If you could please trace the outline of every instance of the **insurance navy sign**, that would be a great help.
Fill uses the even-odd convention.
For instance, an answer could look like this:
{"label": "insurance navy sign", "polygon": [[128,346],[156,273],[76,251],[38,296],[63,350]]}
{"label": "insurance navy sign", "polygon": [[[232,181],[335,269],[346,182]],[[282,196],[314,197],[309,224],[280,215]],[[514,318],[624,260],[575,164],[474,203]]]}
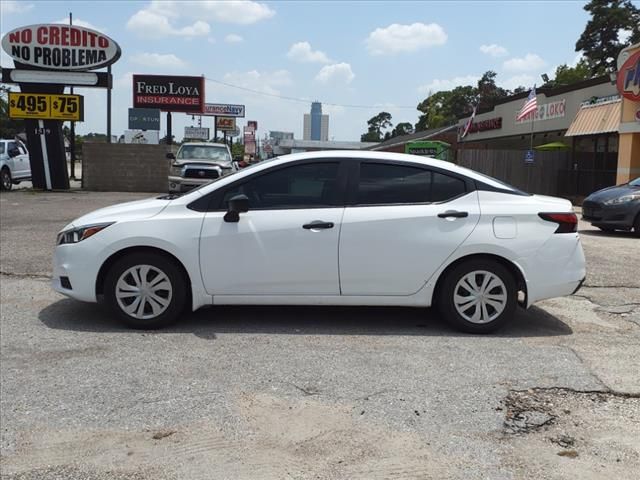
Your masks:
{"label": "insurance navy sign", "polygon": [[163,111],[172,112],[202,113],[204,102],[204,77],[184,76],[138,75],[133,75],[133,108],[157,108]]}
{"label": "insurance navy sign", "polygon": [[49,70],[55,70],[82,71],[102,68],[113,63],[118,60],[121,54],[121,50],[117,43],[107,36],[99,32],[84,27],[58,24],[40,24],[16,28],[5,35],[2,40],[2,49],[17,62]]}

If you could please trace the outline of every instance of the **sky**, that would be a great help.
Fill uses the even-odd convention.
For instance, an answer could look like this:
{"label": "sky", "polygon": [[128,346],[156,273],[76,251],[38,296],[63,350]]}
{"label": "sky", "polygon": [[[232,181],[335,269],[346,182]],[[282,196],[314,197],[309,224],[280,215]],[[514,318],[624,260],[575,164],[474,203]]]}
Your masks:
{"label": "sky", "polygon": [[[559,64],[576,64],[575,44],[589,19],[581,1],[426,1],[422,2],[380,1],[301,2],[207,1],[18,1],[0,0],[0,28],[2,35],[16,27],[42,23],[66,23],[72,11],[74,23],[101,31],[121,45],[122,57],[111,67],[114,76],[112,134],[121,135],[127,127],[127,113],[132,101],[132,73],[204,75],[206,103],[246,104],[246,117],[238,122],[241,127],[249,120],[257,120],[259,138],[270,130],[294,132],[296,138],[302,138],[303,114],[309,112],[312,99],[323,102],[323,113],[329,114],[329,139],[355,142],[367,129],[367,120],[381,111],[391,112],[393,124],[418,121],[419,112],[414,107],[432,92],[475,83],[485,70],[495,70],[498,85],[508,89],[542,83],[541,74],[552,75]],[[75,124],[77,133],[106,132],[106,92],[101,89],[75,89],[85,97],[85,122]],[[180,141],[185,126],[196,125],[190,114],[173,114],[173,132]],[[13,60],[3,51],[0,62],[3,67],[13,67]],[[213,118],[203,116],[203,126],[213,128]],[[162,115],[161,137],[165,132],[165,119]]]}

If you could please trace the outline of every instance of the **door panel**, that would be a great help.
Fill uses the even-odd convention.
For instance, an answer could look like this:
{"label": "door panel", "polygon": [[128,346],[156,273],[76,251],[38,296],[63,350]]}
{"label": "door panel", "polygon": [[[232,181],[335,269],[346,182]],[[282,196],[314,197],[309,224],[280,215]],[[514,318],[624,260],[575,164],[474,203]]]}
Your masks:
{"label": "door panel", "polygon": [[[214,295],[339,295],[338,254],[338,240],[344,207],[327,208],[264,210],[257,210],[241,213],[239,223],[228,223],[223,220],[224,212],[210,212],[206,214],[201,235],[200,250],[200,260],[203,280],[208,293]],[[316,220],[326,224],[333,223],[333,227],[308,228]]]}
{"label": "door panel", "polygon": [[[416,293],[442,264],[471,233],[478,221],[480,213],[477,192],[473,191],[443,204],[358,206],[346,208],[342,223],[339,258],[341,289],[343,295],[410,295]],[[467,216],[437,217],[446,211],[467,212]]]}

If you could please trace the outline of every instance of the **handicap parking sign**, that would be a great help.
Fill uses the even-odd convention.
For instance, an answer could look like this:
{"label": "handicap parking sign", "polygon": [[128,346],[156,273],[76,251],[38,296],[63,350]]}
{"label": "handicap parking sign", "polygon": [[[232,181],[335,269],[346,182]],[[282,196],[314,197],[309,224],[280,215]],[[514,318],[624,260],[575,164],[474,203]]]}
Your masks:
{"label": "handicap parking sign", "polygon": [[524,158],[525,163],[534,163],[534,151],[532,150],[527,150]]}

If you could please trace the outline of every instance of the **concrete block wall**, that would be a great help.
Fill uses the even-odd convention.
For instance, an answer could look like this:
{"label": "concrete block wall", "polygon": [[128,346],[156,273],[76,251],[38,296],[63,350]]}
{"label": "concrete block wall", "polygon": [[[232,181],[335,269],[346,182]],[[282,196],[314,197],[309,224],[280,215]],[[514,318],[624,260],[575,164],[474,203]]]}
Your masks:
{"label": "concrete block wall", "polygon": [[145,192],[161,193],[168,191],[168,177],[170,162],[165,156],[171,147],[163,145],[84,143],[82,165],[83,187],[88,190],[101,191]]}

